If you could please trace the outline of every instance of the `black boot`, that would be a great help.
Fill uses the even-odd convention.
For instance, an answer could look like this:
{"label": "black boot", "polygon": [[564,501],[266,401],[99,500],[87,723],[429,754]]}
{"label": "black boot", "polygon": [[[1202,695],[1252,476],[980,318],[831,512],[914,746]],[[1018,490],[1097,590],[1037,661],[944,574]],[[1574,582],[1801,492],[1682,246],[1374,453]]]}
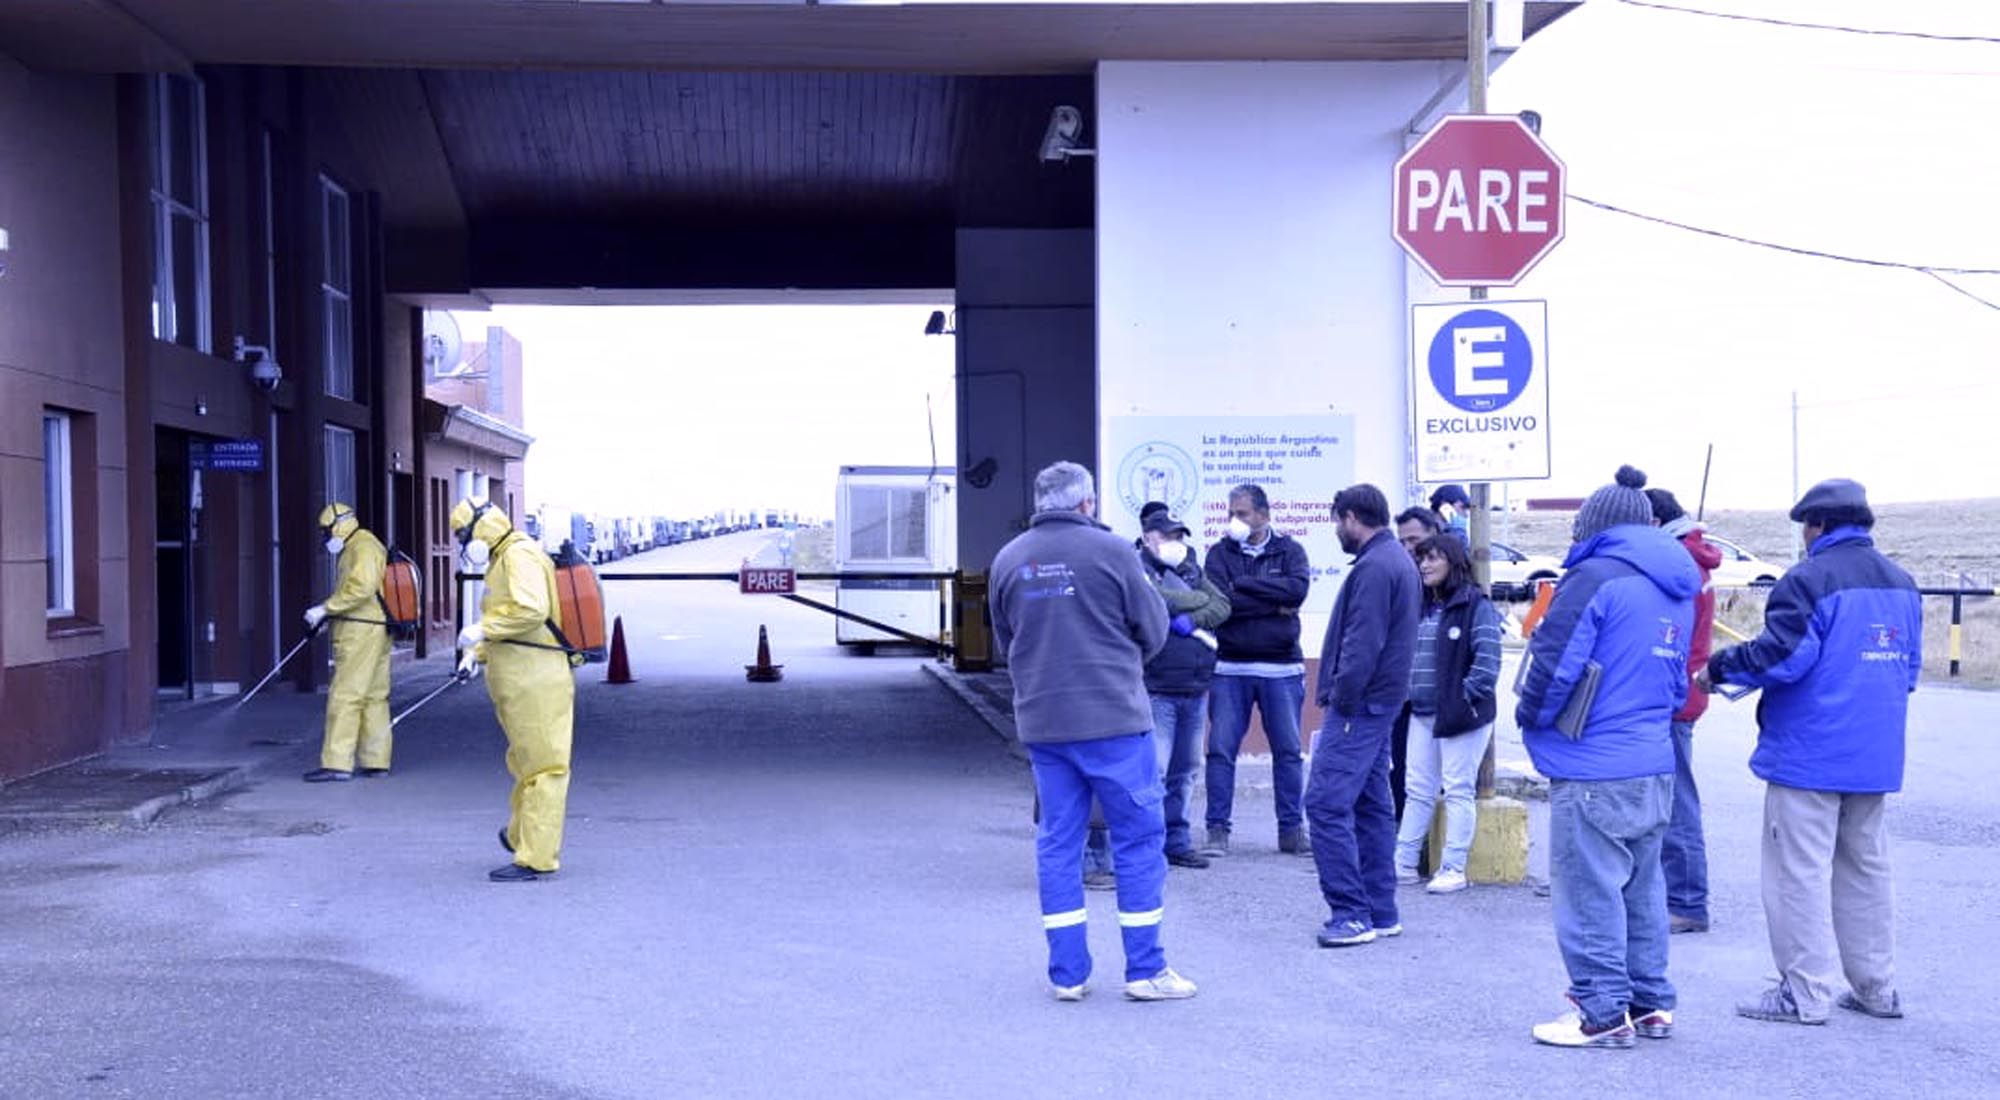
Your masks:
{"label": "black boot", "polygon": [[303,781],[311,783],[338,782],[345,782],[351,780],[353,776],[351,771],[320,768],[303,774]]}
{"label": "black boot", "polygon": [[489,872],[489,880],[496,882],[507,883],[536,881],[554,872],[542,872],[517,864],[511,863]]}
{"label": "black boot", "polygon": [[360,773],[363,777],[374,778],[384,777],[388,775],[390,771],[388,767],[374,768],[364,767],[360,769]]}
{"label": "black boot", "polygon": [[507,828],[504,826],[498,830],[498,838],[501,845],[508,853],[512,854],[515,850],[513,845],[510,841]]}

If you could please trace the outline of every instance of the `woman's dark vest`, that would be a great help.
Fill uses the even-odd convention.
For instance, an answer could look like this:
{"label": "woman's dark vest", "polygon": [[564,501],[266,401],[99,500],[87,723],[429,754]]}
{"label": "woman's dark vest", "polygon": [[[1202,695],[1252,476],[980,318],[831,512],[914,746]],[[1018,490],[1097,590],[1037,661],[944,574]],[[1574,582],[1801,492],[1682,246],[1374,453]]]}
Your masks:
{"label": "woman's dark vest", "polygon": [[1495,722],[1497,689],[1478,701],[1466,700],[1463,686],[1473,661],[1473,628],[1481,596],[1474,585],[1465,585],[1453,594],[1442,609],[1437,631],[1435,656],[1437,703],[1434,736],[1447,737],[1471,732]]}

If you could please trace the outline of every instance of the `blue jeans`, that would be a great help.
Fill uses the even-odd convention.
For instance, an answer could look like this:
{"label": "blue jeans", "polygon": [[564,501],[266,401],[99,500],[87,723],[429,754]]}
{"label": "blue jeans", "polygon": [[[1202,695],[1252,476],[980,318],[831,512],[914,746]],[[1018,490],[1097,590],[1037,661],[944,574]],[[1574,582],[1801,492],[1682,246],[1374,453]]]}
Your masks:
{"label": "blue jeans", "polygon": [[1157,760],[1165,783],[1164,814],[1166,830],[1165,851],[1170,855],[1193,850],[1192,828],[1187,813],[1197,770],[1201,762],[1207,719],[1207,697],[1205,693],[1194,695],[1150,695]]}
{"label": "blue jeans", "polygon": [[1660,851],[1672,809],[1674,776],[1662,775],[1607,781],[1552,780],[1550,786],[1551,895],[1557,939],[1571,982],[1570,992],[1588,1026],[1597,1027],[1620,1021],[1631,1005],[1672,1010],[1677,1000],[1668,976],[1668,922]]}
{"label": "blue jeans", "polygon": [[1668,913],[1706,923],[1709,919],[1707,869],[1699,792],[1692,770],[1692,745],[1693,723],[1675,721],[1672,726],[1676,765],[1674,796],[1671,818],[1662,847]]}
{"label": "blue jeans", "polygon": [[1304,796],[1305,810],[1311,821],[1311,845],[1322,893],[1331,911],[1331,922],[1355,921],[1371,927],[1384,928],[1399,924],[1394,863],[1397,822],[1389,778],[1393,715],[1346,718],[1330,711],[1314,742],[1310,784]]}
{"label": "blue jeans", "polygon": [[1206,762],[1207,828],[1214,830],[1230,830],[1235,782],[1235,761],[1248,730],[1253,703],[1259,712],[1273,758],[1273,783],[1277,822],[1281,834],[1301,828],[1304,818],[1302,804],[1304,777],[1300,724],[1304,694],[1304,676],[1296,675],[1274,678],[1219,674],[1213,677],[1209,696],[1211,725]]}
{"label": "blue jeans", "polygon": [[1082,877],[1083,848],[1095,797],[1108,824],[1117,878],[1118,913],[1126,960],[1126,981],[1155,977],[1166,966],[1159,938],[1167,866],[1163,846],[1162,790],[1150,731],[1130,735],[1079,742],[1027,745],[1042,811],[1037,839],[1037,867],[1043,922],[1050,952],[1048,973],[1052,982],[1063,987],[1084,984],[1091,972]]}

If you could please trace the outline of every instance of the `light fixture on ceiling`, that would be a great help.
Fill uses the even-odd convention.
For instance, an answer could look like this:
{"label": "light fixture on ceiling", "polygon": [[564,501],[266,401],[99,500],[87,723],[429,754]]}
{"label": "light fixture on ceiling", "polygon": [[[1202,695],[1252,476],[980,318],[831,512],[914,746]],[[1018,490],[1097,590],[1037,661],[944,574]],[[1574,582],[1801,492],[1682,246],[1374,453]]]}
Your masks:
{"label": "light fixture on ceiling", "polygon": [[1095,157],[1096,149],[1081,147],[1084,122],[1081,110],[1073,105],[1059,105],[1053,109],[1040,149],[1040,159],[1045,162],[1064,162],[1075,157]]}

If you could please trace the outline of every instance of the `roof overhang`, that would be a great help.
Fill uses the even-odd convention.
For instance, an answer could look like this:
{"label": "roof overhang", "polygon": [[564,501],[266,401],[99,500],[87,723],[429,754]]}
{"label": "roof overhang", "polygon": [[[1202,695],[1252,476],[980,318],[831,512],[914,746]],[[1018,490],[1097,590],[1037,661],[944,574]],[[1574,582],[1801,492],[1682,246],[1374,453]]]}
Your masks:
{"label": "roof overhang", "polygon": [[[856,2],[822,0],[285,0],[9,0],[0,7],[0,38],[9,53],[31,68],[88,71],[157,71],[206,64],[535,69],[888,71],[975,74],[1086,73],[1105,60],[1424,60],[1466,56],[1466,4],[1460,0],[1332,0],[1126,3],[1083,0]],[[1582,0],[1526,0],[1524,30],[1531,36]]]}
{"label": "roof overhang", "polygon": [[534,438],[522,430],[489,415],[465,406],[447,404],[426,398],[424,404],[426,435],[433,440],[459,444],[479,452],[511,460],[523,460]]}

